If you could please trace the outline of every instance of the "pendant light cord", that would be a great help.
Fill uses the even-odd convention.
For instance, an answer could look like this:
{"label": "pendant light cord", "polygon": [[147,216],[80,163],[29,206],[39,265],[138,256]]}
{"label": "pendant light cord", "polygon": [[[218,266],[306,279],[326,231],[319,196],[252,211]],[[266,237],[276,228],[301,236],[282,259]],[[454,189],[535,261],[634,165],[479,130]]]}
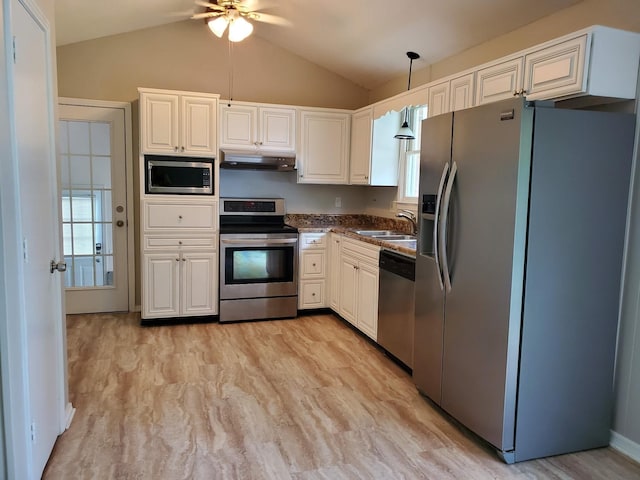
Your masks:
{"label": "pendant light cord", "polygon": [[229,96],[228,105],[230,108],[233,98],[233,43],[229,39],[228,43],[229,61]]}

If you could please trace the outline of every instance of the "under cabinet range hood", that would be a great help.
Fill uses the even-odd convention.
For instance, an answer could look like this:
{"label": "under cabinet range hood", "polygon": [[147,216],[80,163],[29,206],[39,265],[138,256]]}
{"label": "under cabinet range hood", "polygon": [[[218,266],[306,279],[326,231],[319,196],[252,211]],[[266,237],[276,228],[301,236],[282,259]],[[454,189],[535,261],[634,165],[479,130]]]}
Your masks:
{"label": "under cabinet range hood", "polygon": [[283,153],[279,152],[253,151],[227,150],[222,150],[220,157],[220,167],[230,169],[257,170],[290,171],[295,170],[295,154],[292,152]]}

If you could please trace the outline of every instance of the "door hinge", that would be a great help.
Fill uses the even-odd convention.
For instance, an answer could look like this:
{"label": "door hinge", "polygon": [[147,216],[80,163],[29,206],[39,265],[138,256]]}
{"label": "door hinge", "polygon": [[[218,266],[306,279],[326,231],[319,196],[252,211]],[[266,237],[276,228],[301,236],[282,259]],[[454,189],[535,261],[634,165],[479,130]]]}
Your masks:
{"label": "door hinge", "polygon": [[36,427],[35,423],[32,423],[30,427],[30,432],[32,444],[36,442]]}
{"label": "door hinge", "polygon": [[13,50],[13,62],[15,65],[16,61],[16,38],[17,37],[13,36],[12,46]]}

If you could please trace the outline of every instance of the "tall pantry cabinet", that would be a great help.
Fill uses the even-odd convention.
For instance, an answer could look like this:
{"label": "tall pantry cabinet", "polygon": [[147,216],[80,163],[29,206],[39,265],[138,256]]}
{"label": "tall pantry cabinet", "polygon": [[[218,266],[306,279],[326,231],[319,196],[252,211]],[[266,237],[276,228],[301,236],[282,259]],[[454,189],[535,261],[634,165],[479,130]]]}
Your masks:
{"label": "tall pantry cabinet", "polygon": [[142,321],[180,317],[211,316],[218,314],[218,222],[218,165],[215,161],[213,195],[184,195],[148,194],[145,190],[145,155],[175,156],[177,160],[189,157],[214,158],[217,153],[217,119],[218,95],[139,88],[140,108],[140,177],[142,288]]}

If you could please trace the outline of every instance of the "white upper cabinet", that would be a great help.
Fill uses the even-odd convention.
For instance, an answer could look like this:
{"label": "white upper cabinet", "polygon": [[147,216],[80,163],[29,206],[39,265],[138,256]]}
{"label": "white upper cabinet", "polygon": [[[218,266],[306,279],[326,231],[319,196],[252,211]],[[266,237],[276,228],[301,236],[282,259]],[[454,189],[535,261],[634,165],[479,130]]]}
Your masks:
{"label": "white upper cabinet", "polygon": [[558,97],[586,90],[586,78],[584,65],[586,53],[587,35],[586,34],[577,38],[525,55],[524,86],[524,93],[529,100],[546,97]]}
{"label": "white upper cabinet", "polygon": [[523,95],[529,100],[559,100],[586,95],[624,99],[634,99],[636,94],[637,67],[640,56],[640,34],[596,26],[531,48],[504,61],[499,60],[477,70],[476,87],[476,105],[504,99],[516,95]]}
{"label": "white upper cabinet", "polygon": [[439,115],[449,111],[449,99],[450,87],[449,80],[441,83],[436,84],[429,87],[428,102],[428,117]]}
{"label": "white upper cabinet", "polygon": [[353,113],[351,119],[351,143],[350,166],[350,175],[349,179],[351,184],[369,184],[370,178],[371,157],[372,149],[373,117],[372,108],[368,107]]}
{"label": "white upper cabinet", "polygon": [[511,98],[521,90],[522,81],[523,57],[513,59],[485,67],[477,71],[476,88],[476,105],[479,105]]}
{"label": "white upper cabinet", "polygon": [[450,80],[449,103],[449,111],[456,111],[468,108],[474,106],[474,96],[475,92],[474,88],[475,84],[475,77],[474,73],[469,73]]}
{"label": "white upper cabinet", "polygon": [[347,184],[349,179],[348,174],[351,114],[347,111],[316,109],[312,110],[299,110],[299,137],[297,153],[298,183],[335,184]]}
{"label": "white upper cabinet", "polygon": [[351,121],[351,146],[350,169],[350,183],[354,184],[378,186],[398,186],[399,141],[394,137],[400,127],[401,113],[392,111],[379,118],[373,120],[373,111],[370,106],[353,113]]}
{"label": "white upper cabinet", "polygon": [[238,102],[233,102],[230,106],[223,102],[220,107],[220,148],[253,149],[293,152],[296,147],[295,141],[296,137],[296,109],[264,104],[254,104]]}
{"label": "white upper cabinet", "polygon": [[186,92],[178,92],[149,89],[139,89],[140,95],[140,132],[141,144],[141,153],[204,157],[212,157],[216,155],[217,109],[218,96]]}

